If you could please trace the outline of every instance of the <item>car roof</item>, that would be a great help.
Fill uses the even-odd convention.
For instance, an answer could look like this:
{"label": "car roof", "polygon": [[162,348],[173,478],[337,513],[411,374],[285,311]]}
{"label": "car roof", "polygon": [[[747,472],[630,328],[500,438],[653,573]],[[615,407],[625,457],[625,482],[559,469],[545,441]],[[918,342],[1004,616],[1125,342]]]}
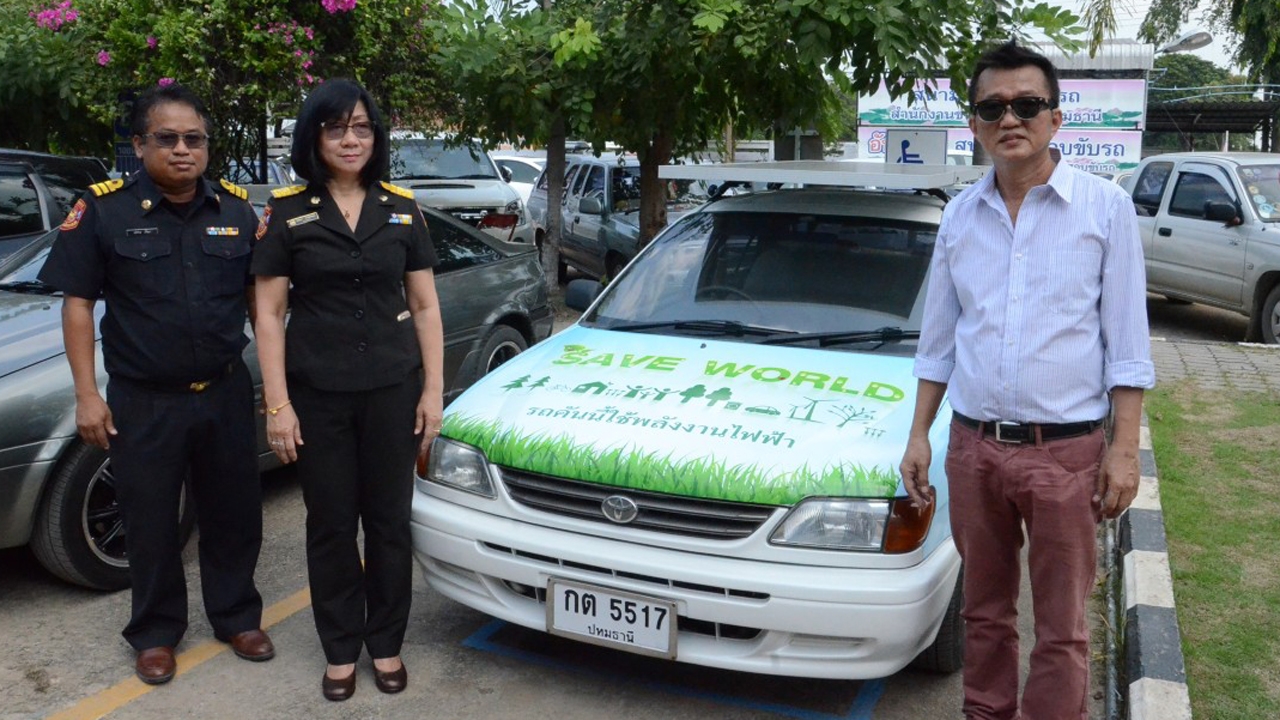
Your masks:
{"label": "car roof", "polygon": [[1163,153],[1145,158],[1152,161],[1167,160],[1198,160],[1211,159],[1237,163],[1243,165],[1268,164],[1280,164],[1280,154],[1259,152],[1233,152],[1200,151],[1196,152],[1185,152]]}
{"label": "car roof", "polygon": [[935,196],[897,191],[806,187],[802,188],[790,188],[723,197],[703,205],[702,212],[733,212],[775,214],[809,214],[829,216],[860,217],[884,220],[896,220],[937,225],[941,220],[944,202]]}

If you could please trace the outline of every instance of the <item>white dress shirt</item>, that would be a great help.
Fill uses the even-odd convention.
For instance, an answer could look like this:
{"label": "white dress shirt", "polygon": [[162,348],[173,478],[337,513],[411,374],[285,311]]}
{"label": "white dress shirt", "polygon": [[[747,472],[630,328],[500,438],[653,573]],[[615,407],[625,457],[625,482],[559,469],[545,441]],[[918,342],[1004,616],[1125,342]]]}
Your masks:
{"label": "white dress shirt", "polygon": [[950,404],[959,413],[984,421],[1059,423],[1100,420],[1109,412],[1108,391],[1114,387],[1152,388],[1155,380],[1150,350],[1143,255],[1131,199],[1116,185],[1059,161],[1047,184],[1032,188],[1022,203],[1015,226],[996,187],[994,171],[953,200],[944,211],[933,256],[921,336],[914,367],[915,377],[947,384]]}

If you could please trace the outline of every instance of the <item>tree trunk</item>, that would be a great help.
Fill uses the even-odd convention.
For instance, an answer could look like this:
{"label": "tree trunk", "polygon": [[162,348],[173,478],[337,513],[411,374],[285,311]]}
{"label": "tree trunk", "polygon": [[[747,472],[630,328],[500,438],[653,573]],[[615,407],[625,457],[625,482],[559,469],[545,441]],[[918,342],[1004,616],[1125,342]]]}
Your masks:
{"label": "tree trunk", "polygon": [[545,172],[548,178],[547,197],[546,227],[542,238],[541,253],[544,273],[549,288],[555,288],[559,281],[560,248],[563,220],[564,183],[566,159],[565,145],[566,134],[563,116],[558,110],[552,117],[547,149],[547,163]]}
{"label": "tree trunk", "polygon": [[641,198],[638,248],[643,249],[667,224],[667,197],[665,184],[658,175],[658,170],[661,165],[670,162],[673,144],[669,129],[660,127],[647,148],[642,148],[639,154],[641,174]]}

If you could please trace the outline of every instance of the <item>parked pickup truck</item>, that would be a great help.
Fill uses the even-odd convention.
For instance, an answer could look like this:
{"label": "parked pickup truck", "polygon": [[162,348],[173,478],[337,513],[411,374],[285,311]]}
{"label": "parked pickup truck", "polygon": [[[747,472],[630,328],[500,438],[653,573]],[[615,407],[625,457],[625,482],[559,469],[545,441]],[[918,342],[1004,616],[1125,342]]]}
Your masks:
{"label": "parked pickup truck", "polygon": [[1246,339],[1276,344],[1280,327],[1280,155],[1267,153],[1220,153],[1192,152],[1155,155],[1144,159],[1136,169],[1131,189],[1144,249],[1148,290],[1176,301],[1197,302],[1238,312],[1250,318]]}

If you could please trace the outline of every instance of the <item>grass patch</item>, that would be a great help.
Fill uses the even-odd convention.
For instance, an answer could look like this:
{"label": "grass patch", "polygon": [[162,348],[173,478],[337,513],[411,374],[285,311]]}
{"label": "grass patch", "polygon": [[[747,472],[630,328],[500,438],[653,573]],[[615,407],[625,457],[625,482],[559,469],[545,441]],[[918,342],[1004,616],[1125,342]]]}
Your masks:
{"label": "grass patch", "polygon": [[1194,716],[1199,720],[1273,720],[1280,717],[1280,567],[1276,557],[1280,541],[1280,401],[1269,395],[1207,389],[1185,382],[1161,386],[1147,394],[1146,406],[1159,475],[1175,593]]}
{"label": "grass patch", "polygon": [[525,434],[506,427],[500,421],[447,415],[443,431],[446,436],[483,449],[490,462],[533,472],[639,490],[748,503],[790,506],[809,496],[865,497],[891,498],[899,482],[895,470],[843,463],[810,467],[807,463],[787,472],[769,472],[755,464],[730,464],[714,456],[685,458],[656,452],[641,453],[630,443],[612,444],[604,447],[576,442],[571,434],[546,432]]}

